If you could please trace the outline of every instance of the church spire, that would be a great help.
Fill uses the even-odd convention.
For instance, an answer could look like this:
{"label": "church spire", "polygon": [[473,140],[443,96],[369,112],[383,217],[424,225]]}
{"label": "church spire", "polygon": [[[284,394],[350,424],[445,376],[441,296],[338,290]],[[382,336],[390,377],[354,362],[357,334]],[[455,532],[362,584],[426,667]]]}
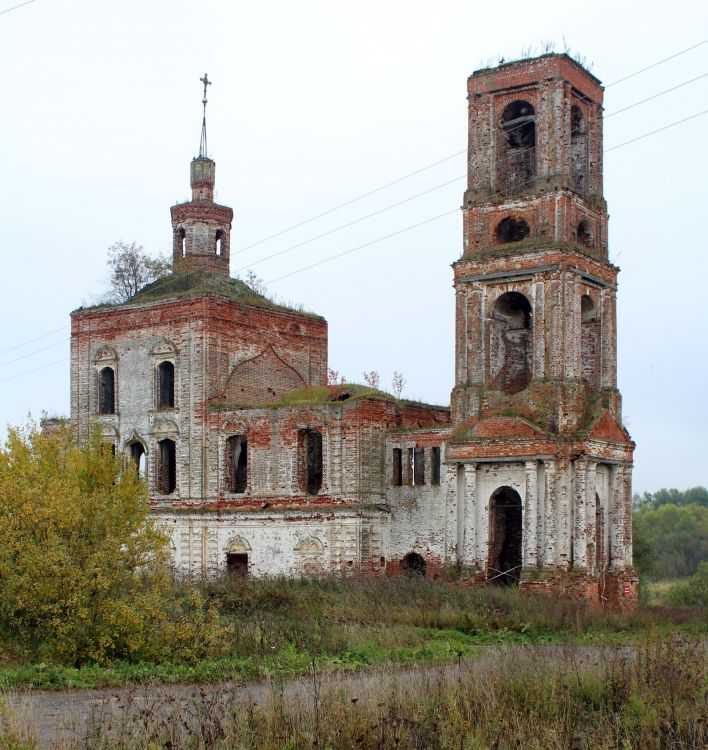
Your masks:
{"label": "church spire", "polygon": [[208,80],[208,75],[205,73],[203,78],[199,79],[203,83],[204,89],[202,101],[203,107],[203,118],[199,152],[199,158],[208,158],[207,151],[206,115],[206,106],[208,102],[207,95],[207,86],[212,84],[212,82]]}

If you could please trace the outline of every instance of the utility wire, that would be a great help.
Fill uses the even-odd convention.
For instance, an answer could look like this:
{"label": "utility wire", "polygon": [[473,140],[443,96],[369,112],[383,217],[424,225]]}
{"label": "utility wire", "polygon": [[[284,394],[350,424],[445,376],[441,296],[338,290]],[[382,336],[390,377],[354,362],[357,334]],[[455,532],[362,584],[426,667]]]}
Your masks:
{"label": "utility wire", "polygon": [[21,348],[37,341],[64,330],[70,326],[68,325],[64,325],[60,327],[49,332],[28,340],[24,342],[0,352],[0,357],[6,354]]}
{"label": "utility wire", "polygon": [[11,7],[4,10],[0,11],[0,15],[1,15],[5,14],[22,7],[32,3],[36,1],[34,0],[25,0],[27,1]]}
{"label": "utility wire", "polygon": [[663,95],[676,90],[708,76],[708,72],[660,92],[615,111],[604,116],[603,119],[605,120],[613,116],[626,111],[640,105],[659,97]]}
{"label": "utility wire", "polygon": [[699,47],[708,43],[708,39],[700,42],[692,46],[678,52],[668,57],[658,61],[648,66],[623,77],[605,85],[605,89],[618,84],[634,77],[653,68],[665,63]]}
{"label": "utility wire", "polygon": [[677,121],[668,124],[660,128],[641,135],[629,140],[604,150],[604,154],[643,139],[698,117],[708,114],[708,110],[704,110],[704,111],[697,113]]}
{"label": "utility wire", "polygon": [[68,361],[70,357],[65,357],[65,358],[51,362],[45,365],[31,369],[19,374],[0,380],[0,384],[8,382],[25,376],[38,371],[43,370],[51,366]]}
{"label": "utility wire", "polygon": [[8,361],[0,363],[0,367],[4,367],[19,361],[30,357],[47,350],[69,342],[70,341],[69,337],[58,342],[36,350],[20,356]]}

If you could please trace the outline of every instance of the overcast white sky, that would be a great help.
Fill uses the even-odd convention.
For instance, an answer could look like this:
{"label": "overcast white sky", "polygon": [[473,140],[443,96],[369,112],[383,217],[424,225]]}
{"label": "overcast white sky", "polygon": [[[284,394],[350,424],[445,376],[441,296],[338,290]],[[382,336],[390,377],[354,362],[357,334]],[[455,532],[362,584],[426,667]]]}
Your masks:
{"label": "overcast white sky", "polygon": [[[466,147],[466,77],[476,68],[549,40],[582,53],[606,84],[708,38],[708,5],[704,2],[530,2],[478,3],[449,0],[284,0],[187,2],[183,0],[39,0],[0,16],[0,67],[4,99],[1,135],[0,224],[3,238],[0,301],[0,423],[18,424],[43,411],[68,414],[69,374],[68,357],[68,327],[27,345],[27,341],[69,324],[69,311],[96,298],[106,286],[106,248],[120,238],[142,244],[152,253],[171,250],[170,205],[189,197],[188,166],[198,147],[201,114],[199,77],[207,70],[211,81],[208,114],[209,148],[217,163],[218,200],[233,207],[232,275],[249,266],[267,281],[460,206],[464,179],[264,263],[266,256],[465,174],[464,155],[249,250],[243,247]],[[708,354],[706,196],[708,114],[606,155],[605,192],[610,208],[610,258],[621,267],[619,299],[619,379],[627,422],[636,442],[635,490],[708,484]],[[379,369],[385,387],[396,369],[406,375],[404,395],[447,404],[453,378],[453,296],[450,264],[461,254],[461,216],[454,214],[270,285],[271,292],[324,315],[329,320],[330,364],[352,381],[361,381],[362,370]],[[607,120],[604,143],[608,148],[708,108],[708,76]],[[708,44],[606,90],[606,114],[708,72]],[[0,0],[1,11],[20,0]]]}

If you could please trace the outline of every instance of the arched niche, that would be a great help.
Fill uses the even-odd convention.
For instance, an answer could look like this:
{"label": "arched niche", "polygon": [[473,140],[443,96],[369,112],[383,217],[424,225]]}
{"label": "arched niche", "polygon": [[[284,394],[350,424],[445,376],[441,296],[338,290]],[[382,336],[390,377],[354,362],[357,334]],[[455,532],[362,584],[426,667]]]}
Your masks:
{"label": "arched niche", "polygon": [[571,166],[573,185],[576,191],[584,194],[587,190],[587,128],[586,119],[582,109],[578,104],[571,106],[570,121],[571,149]]}
{"label": "arched niche", "polygon": [[524,390],[530,382],[532,373],[531,360],[531,344],[532,308],[527,298],[519,292],[510,291],[501,294],[495,301],[491,314],[488,359],[488,368],[492,389],[511,394]]}
{"label": "arched niche", "polygon": [[581,296],[581,366],[582,378],[590,387],[595,388],[599,387],[600,354],[600,337],[601,331],[595,303],[589,293]]}

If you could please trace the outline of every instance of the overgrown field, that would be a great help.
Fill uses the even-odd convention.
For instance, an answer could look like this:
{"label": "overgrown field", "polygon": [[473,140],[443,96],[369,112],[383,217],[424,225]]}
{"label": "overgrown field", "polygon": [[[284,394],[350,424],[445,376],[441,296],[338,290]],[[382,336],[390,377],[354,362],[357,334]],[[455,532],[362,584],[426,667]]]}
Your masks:
{"label": "overgrown field", "polygon": [[[141,637],[160,658],[146,659],[139,650],[132,657],[76,664],[60,659],[47,642],[25,642],[22,649],[6,641],[0,666],[0,687],[69,688],[113,686],[151,682],[172,683],[209,682],[227,679],[248,680],[275,675],[288,676],[307,673],[311,669],[355,669],[392,663],[404,665],[457,661],[479,652],[479,646],[509,643],[572,643],[593,644],[622,643],[636,640],[649,630],[661,631],[669,628],[701,636],[706,632],[705,609],[695,608],[642,607],[637,613],[623,615],[587,611],[577,603],[500,588],[466,589],[418,578],[330,578],[314,580],[273,579],[257,580],[226,578],[206,583],[174,583],[163,594],[176,615],[169,628]],[[175,640],[175,632],[184,634]]]}
{"label": "overgrown field", "polygon": [[[75,730],[59,747],[65,750],[210,749],[308,750],[315,748],[334,750],[475,750],[524,748],[530,750],[701,750],[708,744],[706,717],[705,646],[702,641],[675,634],[666,636],[649,635],[634,648],[581,650],[568,646],[557,649],[551,659],[544,648],[502,649],[484,663],[462,662],[450,668],[398,673],[388,670],[376,675],[376,681],[328,683],[315,666],[305,678],[284,688],[274,679],[269,694],[254,702],[235,686],[217,690],[203,689],[186,698],[168,693],[158,699],[129,695],[112,711],[99,711],[87,727]],[[27,750],[38,747],[31,726],[10,716],[0,747]]]}

